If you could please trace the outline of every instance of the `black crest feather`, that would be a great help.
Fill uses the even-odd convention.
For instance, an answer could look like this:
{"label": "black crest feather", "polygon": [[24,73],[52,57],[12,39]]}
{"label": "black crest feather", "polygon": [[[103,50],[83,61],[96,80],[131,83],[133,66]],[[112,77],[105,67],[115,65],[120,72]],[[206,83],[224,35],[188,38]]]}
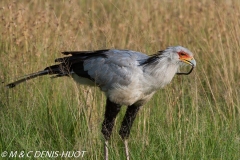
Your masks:
{"label": "black crest feather", "polygon": [[153,63],[157,61],[160,57],[164,51],[158,51],[157,53],[152,55],[145,61],[140,65],[148,65]]}

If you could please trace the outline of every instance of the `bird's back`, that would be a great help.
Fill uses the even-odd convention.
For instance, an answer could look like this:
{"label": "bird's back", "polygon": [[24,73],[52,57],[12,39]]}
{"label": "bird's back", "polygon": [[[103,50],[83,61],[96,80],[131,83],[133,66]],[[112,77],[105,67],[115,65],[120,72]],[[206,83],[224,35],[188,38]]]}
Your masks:
{"label": "bird's back", "polygon": [[79,61],[75,63],[70,60],[71,66],[73,73],[73,77],[78,82],[82,84],[84,77],[84,81],[89,80],[89,84],[95,84],[99,86],[103,91],[107,91],[117,85],[121,85],[127,86],[131,81],[133,76],[138,74],[142,71],[140,66],[139,68],[139,64],[143,61],[148,58],[148,56],[139,52],[132,51],[126,50],[106,50],[96,55],[92,56],[93,52],[85,55],[81,53],[77,55],[76,54],[74,59],[79,59]]}

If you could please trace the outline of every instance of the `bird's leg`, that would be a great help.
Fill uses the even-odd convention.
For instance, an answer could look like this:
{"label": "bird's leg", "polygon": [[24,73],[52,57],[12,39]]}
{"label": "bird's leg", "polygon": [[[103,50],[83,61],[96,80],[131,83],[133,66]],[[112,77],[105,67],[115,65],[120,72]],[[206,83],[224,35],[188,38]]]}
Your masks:
{"label": "bird's leg", "polygon": [[105,118],[102,125],[102,132],[104,136],[105,140],[109,140],[109,139],[111,135],[115,120],[115,119],[121,108],[121,105],[116,104],[112,102],[108,99],[107,98],[106,107],[105,114]]}
{"label": "bird's leg", "polygon": [[104,154],[105,160],[108,160],[108,140],[105,140],[104,149]]}
{"label": "bird's leg", "polygon": [[127,139],[124,140],[124,144],[125,150],[126,160],[130,160],[129,155],[128,143]]}
{"label": "bird's leg", "polygon": [[121,128],[119,132],[120,135],[124,142],[125,149],[126,159],[129,160],[129,155],[128,142],[127,140],[129,136],[131,127],[132,127],[133,121],[135,120],[138,110],[139,112],[140,106],[134,105],[130,106],[128,106],[127,110],[122,123]]}
{"label": "bird's leg", "polygon": [[105,160],[109,159],[108,158],[108,141],[110,138],[112,131],[114,125],[115,119],[121,108],[121,105],[116,104],[112,102],[108,99],[107,98],[106,107],[105,114],[105,118],[102,125],[102,132],[104,136],[105,140],[105,145],[104,143],[105,149]]}

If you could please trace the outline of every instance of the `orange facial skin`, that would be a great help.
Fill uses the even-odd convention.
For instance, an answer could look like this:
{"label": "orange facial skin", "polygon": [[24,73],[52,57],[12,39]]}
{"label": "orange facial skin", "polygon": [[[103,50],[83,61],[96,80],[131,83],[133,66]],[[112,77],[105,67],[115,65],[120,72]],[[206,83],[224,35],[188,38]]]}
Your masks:
{"label": "orange facial skin", "polygon": [[179,59],[185,63],[192,65],[191,61],[194,59],[193,57],[186,53],[182,51],[180,51],[179,53],[178,51]]}

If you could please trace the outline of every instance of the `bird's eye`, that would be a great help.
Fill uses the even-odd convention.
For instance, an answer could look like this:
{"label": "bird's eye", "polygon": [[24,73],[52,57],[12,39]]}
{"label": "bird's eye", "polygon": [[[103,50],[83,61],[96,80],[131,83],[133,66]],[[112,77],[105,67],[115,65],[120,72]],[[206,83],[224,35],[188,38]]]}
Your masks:
{"label": "bird's eye", "polygon": [[180,51],[180,55],[183,56],[186,54],[182,52],[181,53]]}
{"label": "bird's eye", "polygon": [[186,53],[181,51],[177,53],[180,55],[178,56],[186,56]]}

